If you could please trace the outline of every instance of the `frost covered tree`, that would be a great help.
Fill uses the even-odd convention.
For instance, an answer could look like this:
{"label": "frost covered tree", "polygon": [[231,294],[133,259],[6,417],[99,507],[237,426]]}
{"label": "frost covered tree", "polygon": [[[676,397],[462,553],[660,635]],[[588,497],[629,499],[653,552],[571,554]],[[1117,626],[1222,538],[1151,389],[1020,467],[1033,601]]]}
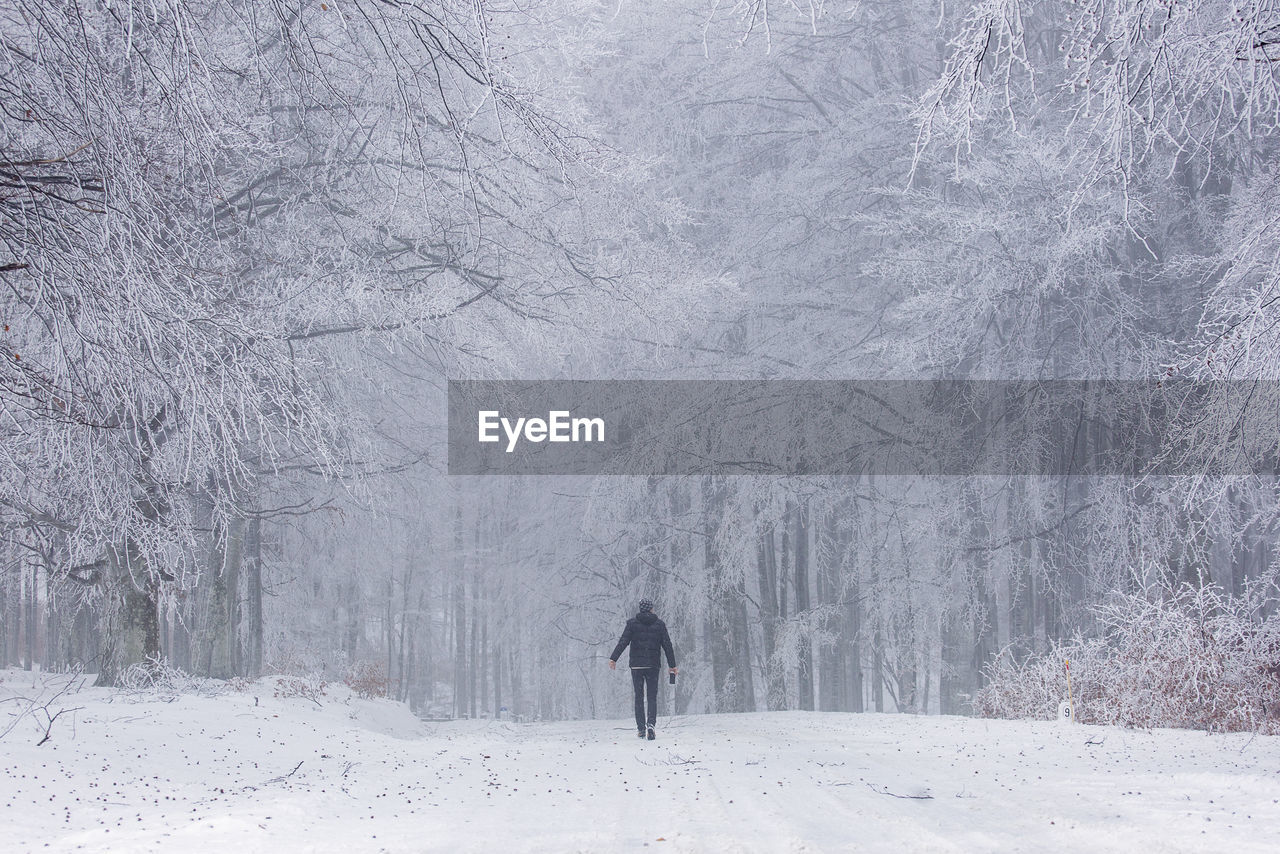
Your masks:
{"label": "frost covered tree", "polygon": [[363,470],[376,452],[357,403],[367,351],[376,339],[401,338],[436,371],[519,356],[530,326],[583,325],[591,312],[646,284],[600,251],[605,240],[618,240],[641,214],[614,203],[630,180],[626,164],[594,144],[567,94],[554,90],[542,55],[526,56],[541,13],[499,4],[310,4],[264,8],[250,2],[194,4],[9,4],[4,11],[4,238],[4,504],[11,559],[57,580],[85,585],[109,614],[101,672],[108,681],[121,666],[159,654],[158,601],[200,577],[234,572],[252,523],[270,503],[262,491],[288,470],[340,476]]}

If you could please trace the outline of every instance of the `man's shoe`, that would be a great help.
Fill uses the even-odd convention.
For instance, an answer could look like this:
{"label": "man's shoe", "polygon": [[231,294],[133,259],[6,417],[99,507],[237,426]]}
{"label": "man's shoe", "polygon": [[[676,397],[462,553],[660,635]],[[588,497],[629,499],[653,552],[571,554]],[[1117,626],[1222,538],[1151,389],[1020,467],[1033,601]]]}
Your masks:
{"label": "man's shoe", "polygon": [[656,737],[654,727],[649,727],[647,731],[647,740],[655,740]]}
{"label": "man's shoe", "polygon": [[642,739],[646,737],[646,732],[643,730],[639,730],[638,733],[638,737]]}

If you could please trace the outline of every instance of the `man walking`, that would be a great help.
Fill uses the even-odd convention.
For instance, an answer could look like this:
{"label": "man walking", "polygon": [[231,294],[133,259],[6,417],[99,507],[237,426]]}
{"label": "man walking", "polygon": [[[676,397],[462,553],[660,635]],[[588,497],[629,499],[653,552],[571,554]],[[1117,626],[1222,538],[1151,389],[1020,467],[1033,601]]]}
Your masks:
{"label": "man walking", "polygon": [[[672,679],[678,671],[672,643],[665,623],[653,613],[653,602],[647,598],[640,600],[636,616],[628,620],[622,635],[609,660],[610,669],[616,669],[617,660],[627,646],[631,647],[629,662],[633,683],[636,722],[639,737],[654,740],[657,711],[657,691],[662,651],[665,653]],[[647,719],[645,702],[647,696]]]}

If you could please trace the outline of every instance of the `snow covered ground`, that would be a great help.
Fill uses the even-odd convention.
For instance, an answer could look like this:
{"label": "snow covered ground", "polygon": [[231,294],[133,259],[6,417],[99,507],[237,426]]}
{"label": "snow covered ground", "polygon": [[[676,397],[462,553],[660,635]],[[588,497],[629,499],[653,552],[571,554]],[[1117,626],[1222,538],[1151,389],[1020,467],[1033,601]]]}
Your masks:
{"label": "snow covered ground", "polygon": [[[1280,851],[1280,739],[954,718],[792,712],[661,719],[658,742],[638,741],[629,721],[420,723],[399,703],[358,699],[339,686],[317,700],[277,696],[273,678],[215,695],[122,692],[87,688],[61,695],[48,710],[79,708],[56,719],[43,746],[47,716],[37,709],[0,739],[0,849],[7,851],[334,851],[681,851],[1234,851]],[[49,696],[66,679],[11,671],[0,671],[0,733],[14,720],[15,696]]]}

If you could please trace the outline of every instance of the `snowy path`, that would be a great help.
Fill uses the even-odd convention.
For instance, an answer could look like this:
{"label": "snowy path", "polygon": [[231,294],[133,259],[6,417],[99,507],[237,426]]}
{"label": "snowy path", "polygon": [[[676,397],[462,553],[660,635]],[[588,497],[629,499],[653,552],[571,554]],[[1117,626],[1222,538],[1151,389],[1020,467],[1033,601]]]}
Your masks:
{"label": "snowy path", "polygon": [[[51,740],[42,747],[29,721],[0,741],[0,845],[3,851],[507,851],[844,851],[1280,851],[1280,739],[1167,731],[1144,732],[1043,723],[792,712],[663,720],[658,742],[638,741],[625,721],[524,724],[469,722],[419,725],[396,703],[357,700],[334,688],[318,705],[303,699],[276,699],[262,683],[248,691],[217,696],[131,697],[88,688],[63,701],[83,709],[56,722]],[[0,695],[31,688],[8,671]]]}

